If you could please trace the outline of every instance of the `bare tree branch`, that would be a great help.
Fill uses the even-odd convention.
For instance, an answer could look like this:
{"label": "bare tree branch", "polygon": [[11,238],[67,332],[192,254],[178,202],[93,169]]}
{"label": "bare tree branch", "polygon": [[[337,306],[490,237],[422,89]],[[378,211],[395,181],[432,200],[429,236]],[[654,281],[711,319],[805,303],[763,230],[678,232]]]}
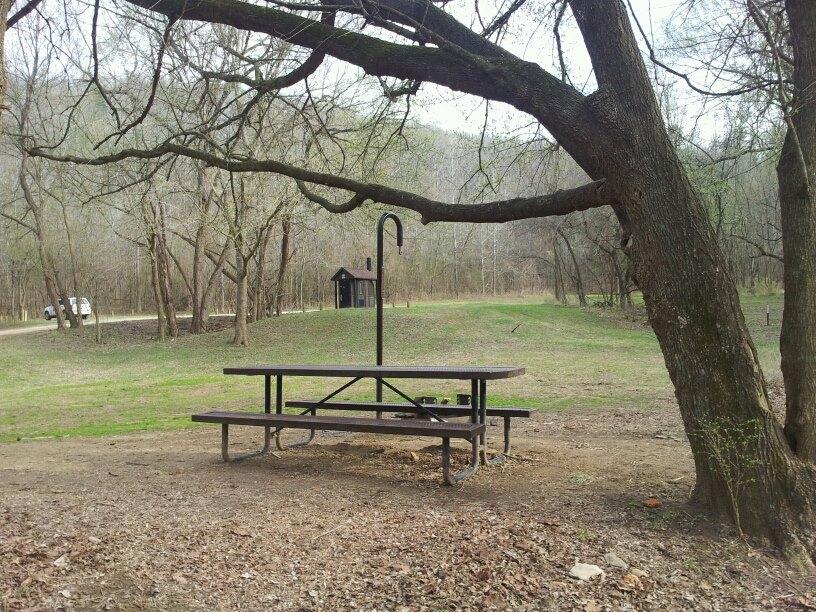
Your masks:
{"label": "bare tree branch", "polygon": [[180,155],[201,161],[210,166],[233,172],[270,172],[290,177],[298,181],[349,191],[356,195],[349,202],[339,205],[333,204],[324,198],[309,198],[332,212],[348,212],[368,200],[410,209],[421,214],[423,223],[438,221],[455,221],[477,223],[503,222],[522,219],[567,214],[611,204],[610,195],[603,188],[605,181],[597,181],[575,188],[557,191],[548,195],[517,198],[474,204],[457,204],[432,200],[416,194],[374,183],[364,183],[346,177],[304,169],[274,160],[240,159],[224,159],[206,152],[174,143],[166,143],[150,150],[126,149],[113,154],[90,159],[71,155],[59,156],[41,149],[31,149],[31,155],[63,162],[95,166],[113,163],[129,158],[144,159],[156,159],[168,154]]}
{"label": "bare tree branch", "polygon": [[736,237],[748,244],[752,246],[758,251],[759,255],[773,259],[778,261],[784,264],[784,256],[771,252],[766,249],[760,244],[753,240],[743,235],[733,234]]}
{"label": "bare tree branch", "polygon": [[43,0],[30,0],[25,5],[8,18],[7,23],[7,29],[14,27],[19,21],[34,10]]}
{"label": "bare tree branch", "polygon": [[[522,60],[475,33],[438,8],[422,0],[383,0],[379,4],[383,10],[390,7],[389,18],[408,23],[418,23],[434,33],[437,47],[398,44],[269,7],[258,6],[237,0],[126,0],[131,4],[181,20],[195,20],[229,25],[242,30],[260,32],[302,47],[313,49],[360,67],[369,75],[389,76],[411,81],[432,82],[454,90],[508,103],[538,119],[591,174],[598,174],[590,157],[582,154],[587,142],[600,142],[604,134],[587,130],[583,120],[585,96],[535,63]],[[333,4],[313,5],[312,10],[322,11]],[[347,5],[337,5],[338,10],[353,12]]]}

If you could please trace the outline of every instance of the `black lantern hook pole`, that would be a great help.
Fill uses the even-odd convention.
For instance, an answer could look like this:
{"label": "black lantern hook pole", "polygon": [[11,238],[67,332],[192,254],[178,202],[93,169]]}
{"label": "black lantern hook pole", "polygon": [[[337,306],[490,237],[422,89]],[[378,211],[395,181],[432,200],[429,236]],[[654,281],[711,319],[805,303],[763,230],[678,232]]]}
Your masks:
{"label": "black lantern hook pole", "polygon": [[[389,219],[393,219],[397,230],[396,238],[399,254],[403,244],[403,230],[401,221],[394,213],[389,211],[382,214],[378,220],[377,229],[377,253],[376,286],[376,365],[383,365],[383,262],[384,240],[384,224]],[[376,390],[376,399],[378,403],[382,402],[382,382],[377,379]]]}

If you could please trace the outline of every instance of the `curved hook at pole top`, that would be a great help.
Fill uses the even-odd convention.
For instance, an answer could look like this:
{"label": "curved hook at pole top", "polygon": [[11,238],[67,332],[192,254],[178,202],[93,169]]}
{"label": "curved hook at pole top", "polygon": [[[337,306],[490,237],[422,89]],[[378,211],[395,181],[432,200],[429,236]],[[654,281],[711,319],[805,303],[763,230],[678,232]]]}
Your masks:
{"label": "curved hook at pole top", "polygon": [[400,219],[394,212],[388,211],[380,216],[377,227],[378,239],[381,244],[384,231],[384,224],[389,219],[393,219],[397,232],[397,244],[400,254],[403,243],[403,227]]}

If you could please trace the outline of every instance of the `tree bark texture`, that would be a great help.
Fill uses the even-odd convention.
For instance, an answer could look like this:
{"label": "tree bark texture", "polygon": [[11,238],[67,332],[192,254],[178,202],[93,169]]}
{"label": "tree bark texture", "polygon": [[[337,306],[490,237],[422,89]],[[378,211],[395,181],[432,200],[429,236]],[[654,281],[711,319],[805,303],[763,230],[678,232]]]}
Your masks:
{"label": "tree bark texture", "polygon": [[237,346],[249,346],[249,337],[247,323],[248,281],[248,267],[246,262],[238,249],[236,249],[235,259],[236,271],[236,304],[234,324],[234,331],[233,344]]}
{"label": "tree bark texture", "polygon": [[287,266],[290,258],[289,248],[291,228],[291,219],[287,217],[282,220],[281,224],[282,230],[280,255],[275,295],[275,315],[279,317],[282,313],[284,294],[284,284]]}
{"label": "tree bark texture", "polygon": [[165,216],[162,202],[157,199],[153,204],[153,213],[155,221],[154,246],[156,257],[158,277],[166,324],[169,335],[173,338],[178,337],[179,331],[173,295],[170,264],[166,242],[165,223]]}
{"label": "tree bark texture", "polygon": [[786,395],[786,417],[785,432],[792,449],[801,458],[816,463],[816,3],[808,0],[788,0],[786,4],[789,17],[794,54],[794,95],[789,111],[789,125],[777,170],[779,182],[784,259],[784,277],[785,295],[780,346]]}
{"label": "tree bark texture", "polygon": [[730,275],[700,197],[692,187],[669,138],[623,5],[619,1],[600,3],[589,0],[569,0],[589,51],[600,87],[589,108],[594,125],[609,139],[607,154],[597,158],[601,170],[626,212],[628,253],[674,387],[695,462],[697,477],[695,498],[716,510],[727,514],[748,533],[771,540],[795,559],[811,565],[816,549],[816,467],[795,458],[769,405],[764,377],[740,307],[736,286]]}
{"label": "tree bark texture", "polygon": [[159,277],[159,271],[158,260],[156,252],[156,244],[155,235],[151,235],[149,245],[149,251],[151,262],[151,282],[153,289],[154,300],[156,305],[157,315],[157,337],[162,342],[166,337],[166,321],[161,286],[161,281]]}

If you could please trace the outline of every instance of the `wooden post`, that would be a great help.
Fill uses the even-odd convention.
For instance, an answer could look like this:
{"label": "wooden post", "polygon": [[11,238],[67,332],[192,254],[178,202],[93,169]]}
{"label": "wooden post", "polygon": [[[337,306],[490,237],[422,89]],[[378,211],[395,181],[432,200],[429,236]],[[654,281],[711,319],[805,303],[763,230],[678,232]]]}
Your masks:
{"label": "wooden post", "polygon": [[769,305],[766,305],[766,326],[770,326],[770,309]]}

